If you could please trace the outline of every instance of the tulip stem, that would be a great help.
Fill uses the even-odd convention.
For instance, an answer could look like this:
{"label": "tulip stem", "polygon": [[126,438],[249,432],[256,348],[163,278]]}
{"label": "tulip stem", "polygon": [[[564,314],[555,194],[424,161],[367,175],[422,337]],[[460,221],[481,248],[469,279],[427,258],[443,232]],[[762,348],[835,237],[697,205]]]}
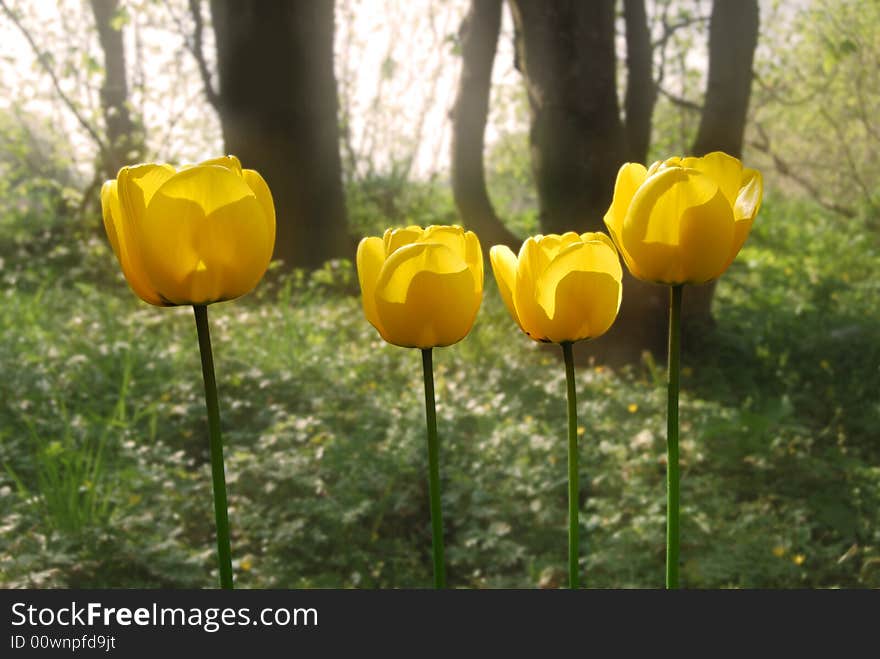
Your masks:
{"label": "tulip stem", "polygon": [[216,528],[220,581],[221,589],[233,589],[233,582],[224,463],[220,424],[218,394],[215,377],[206,305],[193,305],[200,349],[208,419]]}
{"label": "tulip stem", "polygon": [[429,469],[429,493],[432,535],[433,575],[435,588],[441,589],[446,587],[442,517],[440,491],[439,462],[439,445],[437,433],[437,429],[432,360],[432,349],[422,349],[423,373],[424,377]]}
{"label": "tulip stem", "polygon": [[561,344],[564,356],[567,385],[568,439],[568,499],[569,539],[568,543],[569,565],[569,588],[574,589],[579,588],[579,480],[576,393],[573,354],[573,345],[570,341]]}
{"label": "tulip stem", "polygon": [[676,285],[670,287],[670,303],[668,349],[668,400],[667,423],[667,544],[666,585],[667,589],[677,589],[679,585],[679,485],[680,478],[679,467],[679,384],[680,362],[680,323],[683,285]]}

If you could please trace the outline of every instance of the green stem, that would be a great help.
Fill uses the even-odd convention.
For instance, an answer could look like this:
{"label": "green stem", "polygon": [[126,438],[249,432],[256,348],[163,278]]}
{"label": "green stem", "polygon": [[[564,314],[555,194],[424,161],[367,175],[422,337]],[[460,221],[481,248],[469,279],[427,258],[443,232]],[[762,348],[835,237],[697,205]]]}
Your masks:
{"label": "green stem", "polygon": [[443,537],[443,528],[440,493],[439,460],[439,442],[438,444],[432,361],[432,349],[422,349],[423,372],[425,389],[425,397],[427,432],[429,467],[429,492],[432,532],[432,544],[434,587],[439,589],[446,587],[446,582]]}
{"label": "green stem", "polygon": [[220,426],[219,407],[206,305],[194,305],[194,310],[201,356],[208,419],[216,526],[219,568],[221,589],[233,589],[233,582],[224,463]]}
{"label": "green stem", "polygon": [[677,589],[679,585],[679,398],[680,346],[680,326],[682,295],[683,285],[678,285],[670,287],[670,302],[668,352],[667,468],[667,543],[666,588]]}
{"label": "green stem", "polygon": [[561,343],[564,357],[567,385],[568,439],[568,494],[569,542],[568,546],[569,560],[569,588],[576,589],[579,585],[579,566],[578,562],[579,548],[579,479],[577,425],[576,394],[572,342]]}

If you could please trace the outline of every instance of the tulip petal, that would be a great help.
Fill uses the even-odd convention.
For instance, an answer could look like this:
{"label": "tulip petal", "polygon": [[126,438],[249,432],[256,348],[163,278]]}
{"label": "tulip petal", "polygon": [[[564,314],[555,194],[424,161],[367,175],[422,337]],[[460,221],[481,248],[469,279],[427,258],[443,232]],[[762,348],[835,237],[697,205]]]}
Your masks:
{"label": "tulip petal", "polygon": [[394,344],[405,347],[429,348],[450,345],[464,338],[472,326],[482,297],[475,293],[476,285],[470,269],[463,258],[441,243],[415,243],[399,248],[387,259],[382,267],[377,285],[376,300],[378,315],[385,330],[385,339]]}
{"label": "tulip petal", "polygon": [[546,314],[535,301],[535,288],[538,279],[549,264],[546,251],[541,249],[540,244],[545,237],[540,236],[530,237],[523,243],[518,256],[516,279],[513,295],[514,303],[521,326],[528,336],[538,341],[547,340],[543,333],[543,328],[546,324]]}
{"label": "tulip petal", "polygon": [[482,294],[484,278],[484,266],[482,249],[477,235],[471,231],[467,231],[464,236],[465,242],[465,260],[471,270],[477,288],[476,292]]}
{"label": "tulip petal", "polygon": [[150,199],[142,225],[138,229],[145,270],[162,296],[174,304],[204,304],[238,297],[250,291],[264,274],[271,256],[269,222],[259,200],[243,179],[225,167],[213,165],[198,165],[180,172],[167,180]]}
{"label": "tulip petal", "polygon": [[646,178],[651,176],[658,172],[661,167],[665,167],[665,162],[659,160],[652,163],[648,168],[646,174],[647,174]]}
{"label": "tulip petal", "polygon": [[533,240],[539,251],[535,255],[539,260],[541,270],[552,261],[561,250],[570,245],[580,241],[580,237],[577,233],[569,231],[561,235],[557,234],[536,235]]}
{"label": "tulip petal", "polygon": [[276,217],[273,198],[270,190],[267,184],[263,178],[257,171],[249,169],[244,169],[241,173],[243,179],[254,194],[263,209],[265,217],[267,221],[267,228],[269,235],[269,240],[267,245],[268,251],[268,257],[270,260],[274,249],[276,230]]}
{"label": "tulip petal", "polygon": [[367,319],[379,332],[383,337],[385,336],[376,307],[376,287],[381,269],[385,259],[385,250],[384,241],[377,237],[366,237],[359,243],[357,251],[357,270],[361,291],[362,306]]}
{"label": "tulip petal", "polygon": [[735,200],[734,211],[735,217],[737,221],[745,219],[751,221],[757,214],[761,206],[763,194],[763,177],[759,171],[747,168],[742,171],[742,181]]}
{"label": "tulip petal", "polygon": [[457,254],[464,254],[464,231],[460,226],[432,225],[424,229],[421,236],[418,239],[419,242],[444,244]]}
{"label": "tulip petal", "polygon": [[737,159],[723,152],[716,151],[699,158],[693,157],[684,158],[681,162],[683,167],[696,169],[707,175],[718,185],[731,207],[733,207],[742,183],[743,173],[742,163]]}
{"label": "tulip petal", "polygon": [[101,192],[101,197],[103,220],[107,235],[125,277],[130,287],[140,298],[149,303],[158,306],[164,306],[163,301],[147,278],[141,264],[139,246],[133,242],[127,228],[118,194],[118,185],[116,180],[111,180],[104,183]]}
{"label": "tulip petal", "polygon": [[140,225],[143,221],[145,210],[155,192],[170,178],[175,174],[175,169],[169,165],[146,164],[129,167],[124,167],[119,171],[117,179],[119,199],[127,221],[135,225]]}
{"label": "tulip petal", "polygon": [[494,245],[490,251],[490,260],[494,275],[503,301],[510,314],[523,331],[523,327],[516,310],[513,293],[516,283],[517,260],[510,248],[505,245]]}
{"label": "tulip petal", "polygon": [[733,243],[724,267],[725,271],[736,257],[747,239],[755,218],[761,205],[763,193],[763,181],[761,173],[756,170],[745,168],[743,172],[743,186],[739,192],[734,209],[735,222]]}
{"label": "tulip petal", "polygon": [[386,250],[386,257],[391,255],[395,251],[401,247],[415,242],[422,237],[424,230],[418,226],[412,225],[405,228],[386,230],[383,238]]}
{"label": "tulip petal", "polygon": [[406,302],[409,292],[409,283],[417,272],[432,272],[439,275],[453,274],[469,269],[462,256],[440,243],[413,243],[397,250],[385,260],[377,285],[377,295],[389,302],[400,303]]}
{"label": "tulip petal", "polygon": [[101,195],[103,222],[109,241],[114,252],[120,262],[122,261],[119,235],[125,229],[121,226],[118,232],[116,227],[117,223],[121,225],[121,209],[119,207],[119,203],[117,187],[117,183],[115,179],[105,181],[101,190]]}
{"label": "tulip petal", "polygon": [[223,167],[242,177],[243,172],[240,161],[235,155],[226,155],[220,157],[207,160],[200,162],[197,166],[208,166],[213,165]]}
{"label": "tulip petal", "polygon": [[733,219],[732,210],[718,187],[710,177],[694,169],[669,168],[659,171],[642,185],[633,198],[624,222],[621,244],[627,246],[628,259],[637,264],[640,278],[667,284],[704,281],[713,272],[720,274],[733,238]]}
{"label": "tulip petal", "polygon": [[717,194],[707,203],[689,208],[681,216],[680,242],[682,263],[685,283],[703,283],[719,277],[728,266],[728,257],[734,240],[735,228],[732,209],[720,189]]}
{"label": "tulip petal", "polygon": [[546,247],[542,249],[541,244],[545,239],[550,243],[556,238],[553,235],[547,236],[539,234],[526,239],[521,246],[517,256],[518,260],[518,274],[521,269],[523,273],[534,273],[533,282],[536,278],[538,273],[542,272],[545,267],[549,264],[549,260]]}
{"label": "tulip petal", "polygon": [[[610,234],[621,253],[631,272],[635,275],[635,265],[632,261],[622,241],[623,228],[628,209],[636,192],[648,177],[648,173],[644,166],[638,163],[626,163],[620,169],[617,176],[612,203],[604,217],[604,222]],[[656,170],[655,165],[659,167],[660,163],[654,163],[651,168]]]}
{"label": "tulip petal", "polygon": [[622,271],[616,253],[600,242],[574,244],[562,251],[539,278],[536,288],[536,302],[543,310],[548,320],[544,330],[547,340],[558,343],[597,337],[606,332],[616,318],[621,299],[621,285]]}
{"label": "tulip petal", "polygon": [[598,241],[603,243],[609,247],[615,255],[616,258],[618,250],[612,239],[606,234],[602,232],[586,232],[580,235],[581,242],[593,242]]}
{"label": "tulip petal", "polygon": [[426,228],[417,242],[446,244],[454,253],[462,255],[472,272],[475,283],[478,287],[476,292],[481,292],[483,284],[483,263],[481,250],[477,236],[472,231],[465,232],[462,227],[455,225],[433,225]]}

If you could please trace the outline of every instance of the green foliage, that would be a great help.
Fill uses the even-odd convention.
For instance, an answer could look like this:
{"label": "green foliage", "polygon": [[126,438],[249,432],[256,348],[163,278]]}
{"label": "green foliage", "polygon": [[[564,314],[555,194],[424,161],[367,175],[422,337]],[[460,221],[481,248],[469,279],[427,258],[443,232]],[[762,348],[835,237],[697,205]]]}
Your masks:
{"label": "green foliage", "polygon": [[528,98],[524,86],[496,85],[492,90],[490,125],[494,128],[495,135],[488,146],[485,158],[487,192],[499,216],[515,235],[525,237],[539,232],[538,209],[538,200],[533,176],[528,132],[529,114]]}
{"label": "green foliage", "polygon": [[366,176],[350,182],[346,187],[346,197],[350,233],[357,236],[372,235],[381,235],[387,227],[414,224],[425,226],[432,224],[461,224],[449,187],[432,180],[423,182],[412,181],[398,168],[392,168],[387,174]]}
{"label": "green foliage", "polygon": [[877,29],[880,24],[880,2],[858,0],[814,0],[797,8],[781,4],[773,8],[765,23],[769,25],[757,53],[755,66],[758,78],[753,97],[754,143],[768,152],[764,157],[768,165],[775,154],[792,174],[787,180],[798,180],[798,186],[828,206],[846,209],[850,215],[863,218],[872,230],[880,229],[880,127],[877,110],[880,105],[880,42],[877,38]]}
{"label": "green foliage", "polygon": [[[110,486],[106,481],[116,475],[105,464],[104,453],[110,425],[106,425],[95,443],[87,434],[82,441],[77,441],[74,433],[85,426],[81,417],[70,417],[63,404],[57,406],[61,414],[62,438],[48,441],[33,429],[33,424],[27,417],[25,421],[31,428],[29,439],[34,451],[33,460],[35,488],[31,489],[12,469],[8,469],[9,475],[16,485],[19,495],[26,503],[36,505],[47,529],[55,529],[74,536],[90,527],[101,526],[109,519],[112,503],[108,493]],[[124,408],[124,393],[117,410],[116,422],[125,421],[118,416]],[[124,380],[122,387],[124,391],[126,384]]]}
{"label": "green foliage", "polygon": [[[769,197],[744,251],[717,286],[716,331],[684,343],[682,387],[682,582],[689,587],[880,587],[880,449],[876,442],[880,318],[876,277],[877,245],[864,235],[842,235],[816,207]],[[10,586],[137,587],[209,587],[216,584],[209,454],[196,336],[191,310],[150,308],[130,294],[104,241],[73,243],[61,257],[50,239],[37,239],[24,257],[13,250],[2,272],[0,316],[0,465],[0,502],[6,514],[0,530],[0,584]],[[419,353],[385,345],[362,316],[352,264],[342,261],[311,275],[271,272],[253,295],[210,308],[226,454],[234,568],[241,587],[426,587],[431,581],[427,462]],[[565,584],[566,553],[565,380],[558,347],[533,344],[515,329],[489,277],[485,302],[472,335],[454,347],[434,351],[449,584],[460,587],[553,587]],[[581,440],[583,582],[594,587],[662,587],[664,558],[665,391],[663,366],[646,357],[642,363],[615,371],[580,360],[577,370]],[[93,508],[72,484],[96,483],[93,515],[72,526],[42,503],[55,488],[41,475],[55,473],[78,511]]]}
{"label": "green foliage", "polygon": [[81,194],[78,189],[81,185],[69,164],[68,153],[71,146],[58,143],[51,137],[51,132],[35,120],[22,116],[14,107],[12,111],[0,110],[0,249],[18,239],[29,240],[40,229],[51,229],[70,214],[70,210],[80,201]]}
{"label": "green foliage", "polygon": [[540,232],[538,213],[538,201],[531,166],[528,138],[524,130],[501,135],[491,147],[487,155],[487,191],[498,215],[513,233],[524,238]]}

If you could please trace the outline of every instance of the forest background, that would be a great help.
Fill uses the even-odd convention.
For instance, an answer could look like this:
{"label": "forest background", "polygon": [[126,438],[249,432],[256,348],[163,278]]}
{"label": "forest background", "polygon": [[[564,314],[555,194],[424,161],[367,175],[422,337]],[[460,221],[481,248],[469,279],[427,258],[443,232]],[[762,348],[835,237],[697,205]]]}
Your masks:
{"label": "forest background", "polygon": [[[417,354],[385,345],[362,316],[352,259],[358,239],[392,226],[458,223],[476,230],[486,248],[541,232],[599,229],[619,164],[722,149],[765,173],[765,203],[742,253],[719,283],[692,290],[685,301],[682,400],[682,584],[691,587],[879,587],[880,579],[880,300],[877,267],[880,244],[880,3],[876,0],[598,0],[594,2],[339,0],[242,4],[228,0],[0,0],[0,585],[7,587],[206,587],[216,583],[206,427],[190,314],[148,307],[128,291],[101,226],[99,185],[122,165],[142,161],[196,162],[228,151],[265,175],[274,193],[279,220],[276,260],[254,294],[212,308],[227,460],[234,569],[240,587],[420,587],[430,583],[430,530]],[[520,335],[487,276],[485,300],[470,337],[435,356],[450,586],[462,587],[556,587],[565,583],[565,392],[559,356]],[[588,587],[658,587],[663,576],[665,447],[662,289],[626,280],[620,320],[602,340],[578,346],[583,574]]]}

